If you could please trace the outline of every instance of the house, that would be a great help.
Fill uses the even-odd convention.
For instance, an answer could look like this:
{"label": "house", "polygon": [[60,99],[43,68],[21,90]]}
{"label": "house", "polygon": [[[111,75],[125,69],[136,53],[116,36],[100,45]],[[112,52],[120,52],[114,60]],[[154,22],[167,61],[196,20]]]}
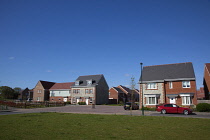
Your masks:
{"label": "house", "polygon": [[20,91],[19,96],[18,94],[18,99],[25,100],[29,99],[28,98],[32,99],[33,98],[33,94],[32,90],[31,90],[27,88],[25,89]]}
{"label": "house", "polygon": [[134,102],[138,102],[139,100],[139,91],[137,89],[131,90],[131,89],[121,85],[117,86],[119,87],[113,87],[109,89],[109,99],[111,103],[114,103],[114,99],[117,104],[120,103],[131,102],[132,100],[132,93],[133,95],[133,100]]}
{"label": "house", "polygon": [[202,87],[198,90],[197,91],[197,99],[200,100],[204,100],[205,98],[204,88]]}
{"label": "house", "polygon": [[71,90],[71,102],[72,104],[76,104],[79,102],[84,102],[87,104],[85,105],[96,104],[108,104],[109,92],[109,88],[104,76],[105,75],[99,74],[101,75],[92,75],[80,76],[76,79],[75,84],[72,85]]}
{"label": "house", "polygon": [[139,81],[140,85],[140,106],[142,106],[142,96],[143,98],[143,105],[147,107],[156,107],[156,105],[166,103],[176,104],[178,105],[185,106],[196,105],[197,103],[196,87],[196,83],[194,71],[193,66],[191,62],[190,62],[185,63],[169,64],[163,65],[147,66],[143,67],[142,74]]}
{"label": "house", "polygon": [[204,67],[204,78],[203,83],[204,87],[205,97],[206,100],[210,100],[210,63],[206,63]]}
{"label": "house", "polygon": [[56,83],[49,89],[50,91],[50,101],[57,101],[58,103],[58,101],[62,102],[60,101],[64,102],[71,101],[71,86],[75,83],[73,82],[68,82],[66,83]]}
{"label": "house", "polygon": [[50,93],[49,89],[56,83],[54,82],[44,81],[40,80],[36,85],[33,90],[33,101],[49,101],[49,97]]}

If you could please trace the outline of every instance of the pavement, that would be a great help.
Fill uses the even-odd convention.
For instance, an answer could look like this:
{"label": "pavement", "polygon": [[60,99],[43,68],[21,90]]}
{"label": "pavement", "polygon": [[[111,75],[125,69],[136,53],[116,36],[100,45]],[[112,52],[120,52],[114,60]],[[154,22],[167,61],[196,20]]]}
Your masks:
{"label": "pavement", "polygon": [[[123,106],[114,106],[102,105],[98,105],[94,106],[94,109],[90,104],[89,106],[85,105],[65,105],[67,106],[57,107],[38,108],[29,109],[11,108],[10,106],[9,110],[0,110],[0,115],[22,114],[29,113],[51,112],[64,113],[68,113],[87,114],[98,114],[123,115],[142,116],[142,111],[140,110],[125,110],[124,111]],[[210,113],[202,112],[196,112],[190,115],[176,114],[160,114],[160,112],[154,111],[144,111],[144,116],[156,116],[175,117],[179,117],[198,118],[205,118],[210,119]]]}

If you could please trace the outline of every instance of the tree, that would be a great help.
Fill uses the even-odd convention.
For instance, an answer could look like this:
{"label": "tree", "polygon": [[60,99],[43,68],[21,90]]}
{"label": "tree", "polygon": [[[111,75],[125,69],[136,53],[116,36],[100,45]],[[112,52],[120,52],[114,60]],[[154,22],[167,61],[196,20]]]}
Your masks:
{"label": "tree", "polygon": [[19,87],[15,87],[14,90],[14,97],[12,98],[17,99],[19,94],[21,94],[22,89]]}
{"label": "tree", "polygon": [[130,114],[132,117],[132,110],[134,102],[134,96],[135,84],[136,86],[135,82],[135,79],[132,75],[131,80],[131,100],[130,98],[131,101]]}
{"label": "tree", "polygon": [[0,89],[1,96],[6,99],[13,99],[15,94],[15,92],[11,87],[5,86],[1,86]]}

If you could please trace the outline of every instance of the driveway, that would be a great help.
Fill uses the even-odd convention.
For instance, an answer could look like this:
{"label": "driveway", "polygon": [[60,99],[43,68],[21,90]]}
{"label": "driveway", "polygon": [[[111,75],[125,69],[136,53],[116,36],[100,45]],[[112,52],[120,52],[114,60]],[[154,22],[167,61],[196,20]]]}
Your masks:
{"label": "driveway", "polygon": [[[104,114],[121,115],[127,115],[140,116],[142,115],[142,111],[140,110],[125,110],[124,111],[123,106],[116,106],[100,105],[96,105],[95,108],[92,108],[92,106],[80,105],[66,105],[68,106],[56,107],[40,108],[28,109],[10,108],[10,111],[0,111],[0,115],[19,114],[30,113],[49,112],[54,112],[69,113],[88,114]],[[153,111],[144,111],[144,115],[147,116],[158,116],[177,117],[182,117],[201,118],[206,118],[210,119],[210,113],[206,113],[196,112],[195,113],[191,115],[175,114],[160,114],[159,112]]]}

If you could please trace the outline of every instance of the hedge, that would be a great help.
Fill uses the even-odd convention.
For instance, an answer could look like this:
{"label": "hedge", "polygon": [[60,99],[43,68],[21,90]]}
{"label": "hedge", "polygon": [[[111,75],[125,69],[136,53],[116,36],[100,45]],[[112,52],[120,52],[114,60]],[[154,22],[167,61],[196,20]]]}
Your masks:
{"label": "hedge", "polygon": [[198,103],[196,107],[197,111],[202,112],[210,112],[210,104],[206,103],[199,103],[199,105]]}

